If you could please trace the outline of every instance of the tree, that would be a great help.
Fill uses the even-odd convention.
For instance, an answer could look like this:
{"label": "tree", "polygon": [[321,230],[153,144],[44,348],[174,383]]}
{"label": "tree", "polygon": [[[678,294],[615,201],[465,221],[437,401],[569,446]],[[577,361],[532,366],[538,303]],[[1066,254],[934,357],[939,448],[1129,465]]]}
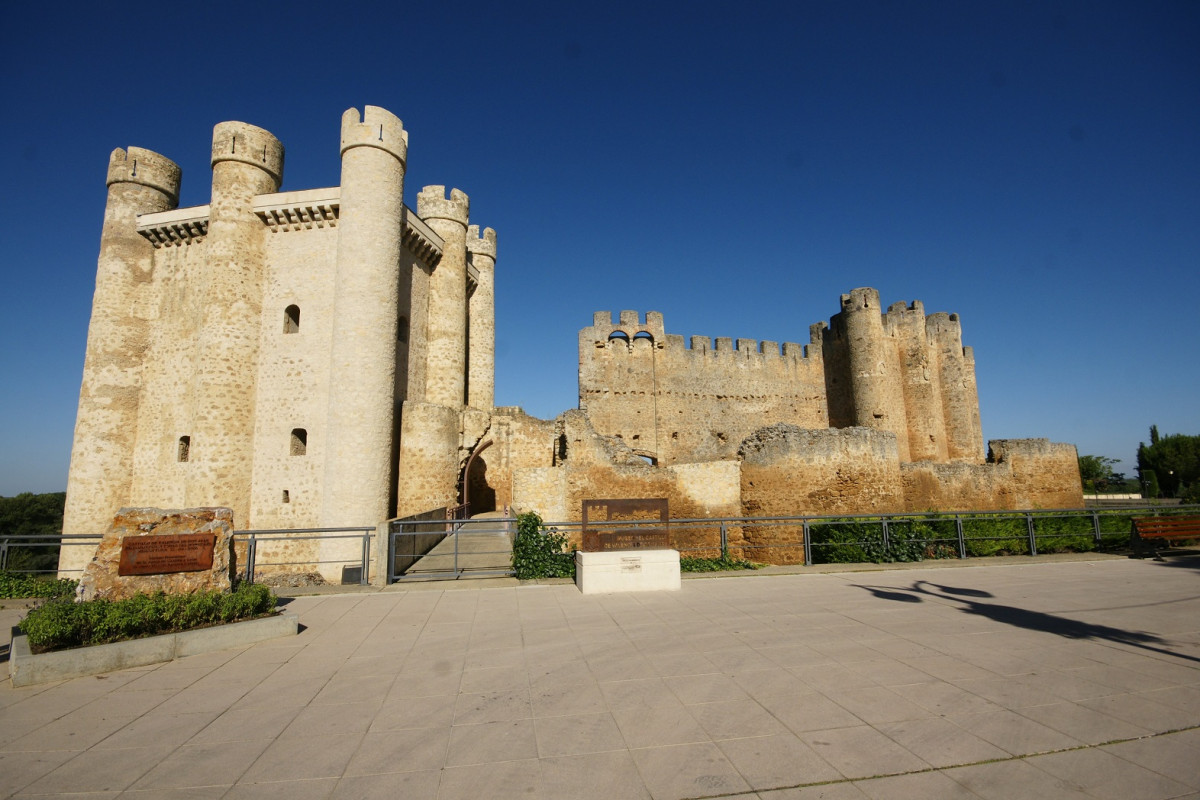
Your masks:
{"label": "tree", "polygon": [[1161,436],[1155,426],[1151,426],[1151,445],[1139,444],[1137,459],[1139,477],[1145,483],[1153,475],[1163,494],[1170,497],[1181,497],[1188,494],[1188,486],[1194,486],[1200,479],[1200,436],[1177,434]]}
{"label": "tree", "polygon": [[[13,535],[57,536],[61,534],[65,496],[63,492],[40,494],[25,492],[13,497],[0,497],[0,536]],[[32,570],[52,570],[58,561],[58,544],[39,546],[14,547],[10,549],[7,561],[8,568],[15,571]]]}
{"label": "tree", "polygon": [[1121,481],[1112,468],[1117,463],[1117,459],[1102,456],[1090,455],[1079,456],[1079,469],[1083,487],[1087,491],[1096,492],[1101,491],[1113,483]]}

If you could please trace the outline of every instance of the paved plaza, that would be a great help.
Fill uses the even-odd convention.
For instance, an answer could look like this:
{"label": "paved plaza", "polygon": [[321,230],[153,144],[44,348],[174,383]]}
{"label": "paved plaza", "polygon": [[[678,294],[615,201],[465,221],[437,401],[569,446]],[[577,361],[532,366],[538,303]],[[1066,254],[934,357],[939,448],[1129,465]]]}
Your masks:
{"label": "paved plaza", "polygon": [[[0,687],[0,793],[3,797],[172,798],[403,798],[407,800],[510,798],[760,798],[764,800],[950,798],[1200,798],[1200,558],[1184,557],[1161,563],[1120,558],[1013,563],[686,580],[680,592],[583,597],[572,585],[444,583],[291,599],[303,629],[294,637],[144,668],[30,688]],[[0,610],[0,624],[13,625],[20,612]]]}

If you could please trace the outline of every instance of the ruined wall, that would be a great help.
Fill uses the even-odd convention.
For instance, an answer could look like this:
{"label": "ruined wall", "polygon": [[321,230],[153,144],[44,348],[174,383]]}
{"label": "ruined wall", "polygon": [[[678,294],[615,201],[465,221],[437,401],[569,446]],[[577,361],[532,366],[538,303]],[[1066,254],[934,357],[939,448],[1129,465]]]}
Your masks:
{"label": "ruined wall", "polygon": [[953,463],[947,464],[920,463],[902,464],[905,510],[916,512],[942,510],[998,510],[1083,507],[1083,501],[1076,449],[1073,445],[1050,442],[1044,438],[1018,440],[993,440],[989,442],[988,462],[984,464]]}
{"label": "ruined wall", "polygon": [[527,415],[519,407],[499,407],[488,416],[487,428],[477,440],[467,439],[463,455],[464,459],[483,442],[493,442],[472,463],[469,476],[471,513],[505,509],[513,503],[513,475],[517,470],[554,466],[558,440],[558,428],[554,420],[543,420]]}
{"label": "ruined wall", "polygon": [[[861,427],[842,429],[804,430],[791,425],[777,424],[758,430],[740,446],[742,510],[746,516],[780,516],[858,514],[902,508],[903,496],[895,434]],[[743,530],[744,557],[757,561],[781,564],[804,563],[803,532],[799,526],[782,524],[777,526],[751,526]]]}
{"label": "ruined wall", "polygon": [[738,443],[766,420],[820,428],[829,425],[824,398],[825,381],[820,346],[806,347],[796,344],[754,340],[692,337],[688,348],[682,336],[666,334],[661,313],[649,312],[643,322],[635,311],[623,311],[615,324],[607,311],[595,314],[593,325],[580,331],[580,404],[599,433],[619,437],[634,451],[655,458],[660,465],[734,458]]}
{"label": "ruined wall", "polygon": [[1010,508],[1077,508],[1083,506],[1082,487],[1078,465],[1078,455],[1075,445],[1051,442],[1045,438],[1023,439],[989,440],[988,462],[1009,466],[1012,473],[1012,494],[1014,501]]}
{"label": "ruined wall", "polygon": [[893,510],[902,506],[903,498],[895,436],[888,433],[862,428],[808,430],[780,423],[762,429],[742,443],[738,453],[742,460],[741,479],[742,506],[748,516],[764,516],[816,514],[854,514]]}
{"label": "ruined wall", "polygon": [[[581,411],[568,411],[559,418],[560,448],[556,467],[518,468],[513,471],[513,506],[515,511],[536,511],[547,521],[580,521],[583,499],[612,498],[667,498],[672,518],[691,518],[739,516],[739,466],[736,460],[654,467],[648,464],[619,441],[598,435]],[[714,548],[719,541],[718,526],[672,530],[673,545],[679,549]],[[572,534],[572,546],[579,546],[577,528]]]}

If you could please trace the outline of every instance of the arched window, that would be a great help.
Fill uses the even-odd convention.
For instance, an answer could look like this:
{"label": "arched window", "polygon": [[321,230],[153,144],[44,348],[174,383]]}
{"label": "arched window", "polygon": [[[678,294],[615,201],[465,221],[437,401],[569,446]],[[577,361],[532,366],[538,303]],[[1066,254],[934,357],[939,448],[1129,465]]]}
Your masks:
{"label": "arched window", "polygon": [[622,343],[627,346],[629,346],[630,342],[628,335],[621,331],[615,331],[607,338],[610,345],[616,341]]}
{"label": "arched window", "polygon": [[190,451],[190,436],[185,435],[180,437],[178,441],[177,454],[177,461],[181,463],[189,461]]}
{"label": "arched window", "polygon": [[290,455],[295,456],[302,456],[306,454],[307,442],[307,430],[300,428],[292,430],[291,434],[290,451]]}
{"label": "arched window", "polygon": [[298,306],[294,304],[288,306],[285,310],[284,333],[289,334],[298,333],[300,324],[300,310]]}
{"label": "arched window", "polygon": [[643,340],[647,340],[652,343],[654,340],[653,335],[646,331],[642,331],[637,333],[634,337],[634,341]]}

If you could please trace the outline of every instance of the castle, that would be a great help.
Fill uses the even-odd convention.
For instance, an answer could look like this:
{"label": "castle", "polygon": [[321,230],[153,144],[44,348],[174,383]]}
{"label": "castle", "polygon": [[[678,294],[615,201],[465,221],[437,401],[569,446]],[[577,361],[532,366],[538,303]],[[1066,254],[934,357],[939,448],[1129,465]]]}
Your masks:
{"label": "castle", "polygon": [[[809,345],[691,337],[666,334],[661,314],[601,313],[580,333],[579,408],[547,421],[494,405],[494,291],[497,233],[470,223],[468,195],[436,185],[420,190],[415,211],[403,204],[408,135],[397,117],[380,107],[347,110],[341,120],[340,186],[281,193],[285,149],[268,131],[240,122],[218,123],[213,134],[211,202],[204,206],[177,209],[181,170],[163,155],[135,147],[112,152],[92,314],[67,488],[64,533],[99,533],[123,506],[229,506],[238,530],[365,526],[471,499],[471,510],[530,509],[551,520],[577,520],[584,497],[668,497],[675,517],[1076,506],[1082,502],[1074,447],[1037,440],[995,440],[984,455],[972,356],[955,315],[925,313],[919,302],[882,309],[874,289],[850,291],[830,323],[811,326]],[[295,544],[298,559],[336,560],[345,542]],[[61,568],[78,568],[91,554],[64,547]]]}

